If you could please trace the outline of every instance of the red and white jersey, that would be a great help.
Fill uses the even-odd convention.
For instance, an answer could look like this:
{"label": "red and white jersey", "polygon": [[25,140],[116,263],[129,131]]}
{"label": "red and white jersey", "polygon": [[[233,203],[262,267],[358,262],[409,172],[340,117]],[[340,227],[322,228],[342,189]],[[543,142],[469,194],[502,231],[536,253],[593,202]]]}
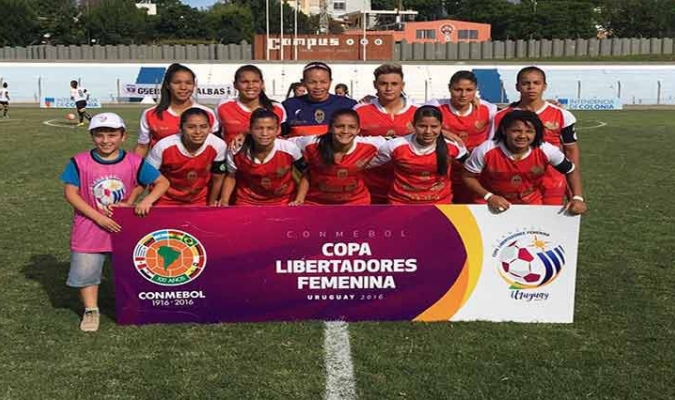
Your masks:
{"label": "red and white jersey", "polygon": [[413,132],[413,127],[412,122],[414,114],[418,107],[410,102],[410,100],[404,98],[405,106],[396,114],[389,114],[380,103],[376,97],[370,103],[358,104],[353,108],[359,116],[360,120],[361,136],[383,136],[390,137],[403,136]]}
{"label": "red and white jersey", "polygon": [[[544,141],[552,144],[560,148],[563,144],[573,144],[577,142],[577,137],[575,129],[576,119],[572,113],[564,109],[545,101],[545,104],[536,112],[544,127]],[[510,106],[499,111],[495,116],[493,124],[493,133],[498,128],[501,121],[506,114],[512,111],[520,108]]]}
{"label": "red and white jersey", "polygon": [[325,164],[320,154],[318,136],[302,136],[290,139],[302,149],[309,169],[310,185],[306,198],[306,203],[321,204],[356,204],[361,205],[370,204],[370,195],[362,177],[362,171],[370,162],[377,153],[379,148],[385,144],[386,139],[382,137],[356,137],[350,149],[346,152],[341,160],[329,165]]}
{"label": "red and white jersey", "polygon": [[[138,144],[144,145],[148,145],[152,148],[158,141],[166,137],[180,133],[180,114],[170,108],[161,113],[161,119],[155,112],[156,106],[151,108],[144,110],[141,116],[140,127],[138,137]],[[215,114],[210,108],[195,103],[190,107],[197,107],[205,110],[209,116],[209,123],[214,133],[218,133],[220,129],[218,121]]]}
{"label": "red and white jersey", "polygon": [[490,140],[475,149],[465,164],[465,169],[476,174],[480,174],[480,180],[485,189],[506,199],[513,204],[542,204],[542,181],[548,165],[556,166],[565,161],[565,156],[559,148],[549,143],[544,142],[539,148],[531,148],[521,159],[516,160],[503,142],[496,143]]}
{"label": "red and white jersey", "polygon": [[186,149],[181,140],[181,133],[161,139],[152,149],[146,159],[151,165],[158,169],[170,181],[170,187],[158,202],[157,205],[206,205],[209,186],[212,176],[213,163],[225,161],[226,145],[223,140],[214,135],[208,135],[204,144],[193,155]]}
{"label": "red and white jersey", "polygon": [[452,141],[446,140],[448,151],[448,173],[444,175],[438,175],[438,169],[435,143],[429,146],[422,146],[417,142],[415,134],[405,136],[388,141],[380,150],[371,165],[376,166],[391,161],[394,166],[394,180],[391,186],[388,197],[390,204],[423,204],[450,203],[452,199],[452,194],[450,182],[450,172],[453,159],[459,159],[468,155],[465,147]]}
{"label": "red and white jersey", "polygon": [[469,151],[481,144],[489,138],[491,131],[492,122],[497,112],[497,106],[481,99],[479,107],[474,107],[472,103],[466,112],[461,112],[452,105],[450,99],[442,99],[429,102],[428,104],[436,106],[441,110],[443,117],[443,129],[447,130],[460,137]]}
{"label": "red and white jersey", "polygon": [[294,164],[302,159],[302,153],[299,147],[292,142],[280,139],[276,139],[272,150],[264,160],[252,159],[248,153],[240,150],[235,153],[227,152],[227,164],[229,173],[235,173],[236,181],[234,205],[287,205],[296,191],[296,184],[292,172]]}
{"label": "red and white jersey", "polygon": [[[216,109],[216,113],[221,127],[221,136],[226,142],[229,145],[234,138],[238,135],[246,133],[249,129],[250,123],[250,118],[253,111],[240,102],[238,99],[226,99],[219,104]],[[285,109],[278,103],[274,103],[274,112],[279,118],[279,123],[285,123],[287,119]]]}

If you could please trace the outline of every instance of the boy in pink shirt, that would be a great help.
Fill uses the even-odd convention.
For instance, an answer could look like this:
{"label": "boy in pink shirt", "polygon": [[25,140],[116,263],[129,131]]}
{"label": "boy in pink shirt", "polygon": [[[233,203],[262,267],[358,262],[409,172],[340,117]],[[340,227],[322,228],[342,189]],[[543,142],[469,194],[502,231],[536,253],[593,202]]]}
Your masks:
{"label": "boy in pink shirt", "polygon": [[126,138],[126,128],[123,120],[115,113],[101,113],[91,119],[89,130],[95,145],[94,149],[77,154],[72,158],[60,177],[64,184],[64,194],[66,201],[74,207],[74,219],[71,234],[71,263],[67,285],[79,288],[85,311],[79,328],[84,331],[97,331],[99,323],[99,314],[97,302],[102,269],[107,254],[112,251],[111,234],[121,232],[121,226],[112,219],[112,207],[130,205],[129,198],[134,186],[154,184],[152,191],[135,207],[136,214],[142,216],[148,213],[152,205],[169,188],[169,182],[155,169],[134,153],[126,152],[119,148]]}

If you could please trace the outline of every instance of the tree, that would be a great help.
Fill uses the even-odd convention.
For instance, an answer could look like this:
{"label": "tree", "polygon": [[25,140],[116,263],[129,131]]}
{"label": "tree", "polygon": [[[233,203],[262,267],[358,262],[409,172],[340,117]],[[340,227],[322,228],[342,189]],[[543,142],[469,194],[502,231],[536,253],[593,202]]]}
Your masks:
{"label": "tree", "polygon": [[5,16],[11,16],[2,19],[2,29],[0,29],[0,46],[24,46],[39,43],[41,39],[39,23],[35,11],[35,6],[32,1],[16,0],[0,0],[0,8]]}
{"label": "tree", "polygon": [[208,37],[212,36],[206,24],[206,13],[199,10],[176,1],[171,1],[159,8],[158,6],[158,15],[152,19],[154,27],[154,39],[161,39],[166,42],[167,40],[176,39],[184,40],[187,39],[194,39],[203,40]]}
{"label": "tree", "polygon": [[49,44],[79,44],[86,41],[86,34],[83,26],[80,22],[80,13],[75,0],[37,0],[38,19],[40,24],[40,28],[43,35],[49,35]]}
{"label": "tree", "polygon": [[251,43],[253,36],[253,17],[249,8],[241,6],[237,4],[217,4],[210,9],[206,15],[205,20],[213,39],[225,44],[232,43],[240,43],[243,39]]}
{"label": "tree", "polygon": [[613,36],[620,37],[666,37],[675,35],[675,1],[671,0],[601,0],[599,8],[599,21],[601,26],[608,30]]}
{"label": "tree", "polygon": [[92,6],[82,17],[83,23],[89,38],[99,44],[106,45],[140,43],[144,43],[146,39],[146,32],[145,28],[146,24],[147,16],[144,10],[140,10],[136,8],[134,3],[127,0],[102,0],[98,6]]}

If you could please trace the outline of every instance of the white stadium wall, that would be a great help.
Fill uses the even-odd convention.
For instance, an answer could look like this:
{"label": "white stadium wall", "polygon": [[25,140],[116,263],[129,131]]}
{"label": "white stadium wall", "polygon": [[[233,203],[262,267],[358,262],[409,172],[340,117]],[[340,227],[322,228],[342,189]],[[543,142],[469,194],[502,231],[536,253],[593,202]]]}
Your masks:
{"label": "white stadium wall", "polygon": [[[547,98],[588,99],[618,99],[623,104],[675,104],[675,64],[666,65],[640,64],[626,65],[556,65],[538,64],[546,71],[548,78]],[[69,81],[75,79],[88,89],[92,97],[99,99],[103,103],[116,103],[122,95],[121,86],[127,84],[144,83],[136,80],[142,75],[141,70],[162,71],[169,63],[122,63],[118,64],[76,63],[50,63],[2,62],[0,66],[0,80],[9,84],[12,102],[39,102],[42,97],[68,97]],[[516,100],[515,77],[518,70],[528,64],[490,65],[409,63],[403,63],[406,85],[406,92],[414,101],[421,102],[432,98],[447,97],[447,84],[451,75],[462,68],[472,70],[478,74],[484,98],[496,102],[507,102]],[[342,64],[331,64],[333,71],[333,84],[346,83],[355,98],[372,93],[373,70],[377,67],[378,63],[364,63]],[[274,99],[283,100],[289,85],[300,78],[303,64],[257,63],[264,73],[268,94]],[[187,64],[196,72],[199,85],[222,85],[231,83],[235,70],[243,63],[217,64]]]}

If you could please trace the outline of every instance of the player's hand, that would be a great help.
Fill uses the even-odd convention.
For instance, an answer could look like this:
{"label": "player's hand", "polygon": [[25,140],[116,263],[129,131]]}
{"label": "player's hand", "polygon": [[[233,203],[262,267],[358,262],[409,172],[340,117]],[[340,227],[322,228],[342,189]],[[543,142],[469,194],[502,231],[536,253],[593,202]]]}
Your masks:
{"label": "player's hand", "polygon": [[148,215],[151,208],[153,204],[151,201],[146,201],[145,199],[139,203],[135,208],[135,214],[138,216],[142,217]]}
{"label": "player's hand", "polygon": [[547,99],[546,102],[550,103],[555,106],[560,108],[564,108],[564,105],[561,103],[556,99]]}
{"label": "player's hand", "polygon": [[454,141],[463,146],[465,146],[465,144],[463,140],[457,135],[450,131],[445,129],[442,129],[442,135],[447,139]]}
{"label": "player's hand", "polygon": [[303,200],[299,200],[297,199],[288,203],[288,206],[299,206],[303,204],[304,202]]}
{"label": "player's hand", "polygon": [[221,202],[218,198],[218,200],[213,201],[208,204],[209,207],[219,207],[221,206]]}
{"label": "player's hand", "polygon": [[376,96],[371,95],[367,95],[365,96],[359,100],[359,103],[370,103],[374,98],[375,100]]}
{"label": "player's hand", "polygon": [[238,134],[232,141],[230,145],[230,149],[231,148],[233,152],[237,152],[243,145],[246,135],[247,134]]}
{"label": "player's hand", "polygon": [[121,226],[116,222],[110,218],[104,215],[100,215],[95,222],[102,228],[109,232],[116,233],[121,231]]}
{"label": "player's hand", "polygon": [[509,209],[511,204],[504,198],[502,196],[494,195],[487,200],[488,207],[495,213],[500,213],[504,212]]}
{"label": "player's hand", "polygon": [[565,205],[564,209],[572,215],[577,215],[584,214],[587,210],[587,204],[583,201],[574,199],[570,201]]}

